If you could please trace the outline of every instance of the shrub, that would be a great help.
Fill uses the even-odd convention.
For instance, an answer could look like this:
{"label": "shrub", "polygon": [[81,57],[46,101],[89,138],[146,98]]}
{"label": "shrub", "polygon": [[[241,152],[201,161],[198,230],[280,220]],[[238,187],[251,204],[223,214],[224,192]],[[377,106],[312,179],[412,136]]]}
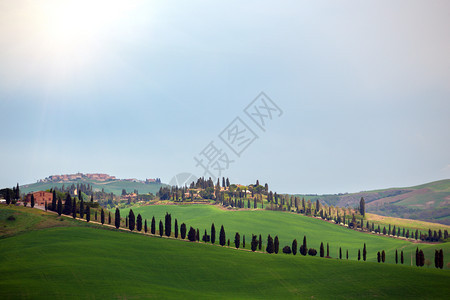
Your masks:
{"label": "shrub", "polygon": [[285,246],[282,250],[283,253],[287,254],[291,254],[291,250],[290,246]]}
{"label": "shrub", "polygon": [[17,219],[12,215],[11,215],[6,219],[9,221],[14,221]]}
{"label": "shrub", "polygon": [[315,248],[310,248],[308,251],[308,255],[312,256],[316,256],[317,254],[317,250],[313,249]]}

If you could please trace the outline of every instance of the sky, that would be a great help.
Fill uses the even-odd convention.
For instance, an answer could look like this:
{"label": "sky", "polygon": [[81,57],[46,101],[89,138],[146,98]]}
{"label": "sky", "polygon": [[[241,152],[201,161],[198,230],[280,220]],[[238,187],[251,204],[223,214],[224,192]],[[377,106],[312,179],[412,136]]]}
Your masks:
{"label": "sky", "polygon": [[279,193],[336,193],[415,185],[450,177],[450,1],[245,1],[108,1],[104,0],[50,1],[0,0],[0,187],[31,183],[53,174],[88,173],[106,173],[121,178],[158,178],[167,183],[181,173],[229,177],[232,183],[250,184],[258,180]]}

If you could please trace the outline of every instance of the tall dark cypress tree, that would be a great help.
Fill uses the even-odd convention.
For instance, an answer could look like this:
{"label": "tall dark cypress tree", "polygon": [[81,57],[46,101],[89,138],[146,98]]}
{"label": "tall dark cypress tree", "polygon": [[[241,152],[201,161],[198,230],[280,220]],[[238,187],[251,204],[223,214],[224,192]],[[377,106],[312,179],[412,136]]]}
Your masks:
{"label": "tall dark cypress tree", "polygon": [[346,251],[346,259],[348,260],[349,257],[348,252],[348,248]]}
{"label": "tall dark cypress tree", "polygon": [[53,211],[57,211],[57,199],[56,192],[57,191],[53,190],[53,194],[51,208],[49,208]]}
{"label": "tall dark cypress tree", "polygon": [[156,228],[155,219],[153,215],[151,223],[151,234],[156,234]]}
{"label": "tall dark cypress tree", "polygon": [[377,253],[377,260],[379,264],[381,260],[381,256],[379,250]]}
{"label": "tall dark cypress tree", "polygon": [[342,251],[340,246],[339,251],[339,259],[342,259]]}
{"label": "tall dark cypress tree", "polygon": [[291,246],[292,254],[294,255],[298,254],[297,253],[298,246],[297,241],[295,238],[292,243],[292,248]]}
{"label": "tall dark cypress tree", "polygon": [[396,248],[395,257],[395,263],[398,264],[398,251]]}
{"label": "tall dark cypress tree", "polygon": [[130,231],[133,231],[135,228],[135,217],[134,213],[131,208],[128,216],[128,225],[129,225],[128,227]]}
{"label": "tall dark cypress tree", "polygon": [[181,239],[185,239],[186,235],[186,224],[184,223],[182,223],[180,227],[180,235]]}
{"label": "tall dark cypress tree", "polygon": [[191,226],[188,233],[188,240],[192,242],[196,241],[196,233],[195,229]]}
{"label": "tall dark cypress tree", "polygon": [[139,213],[136,220],[136,228],[138,232],[139,230],[139,233],[142,229],[142,217]]}
{"label": "tall dark cypress tree", "polygon": [[164,229],[162,221],[160,219],[159,226],[159,234],[162,238],[164,231]]}
{"label": "tall dark cypress tree", "polygon": [[220,230],[219,239],[219,244],[222,246],[224,246],[226,242],[226,238],[225,231],[223,225],[222,225]]}
{"label": "tall dark cypress tree", "polygon": [[85,212],[86,216],[86,221],[89,222],[90,220],[90,208],[88,205],[86,208],[86,214]]}
{"label": "tall dark cypress tree", "polygon": [[177,219],[175,219],[174,230],[174,234],[175,238],[178,238],[178,224]]}
{"label": "tall dark cypress tree", "polygon": [[404,262],[404,260],[403,249],[401,252],[401,256],[400,259],[402,265]]}
{"label": "tall dark cypress tree", "polygon": [[215,227],[214,223],[212,223],[211,228],[211,234],[210,239],[212,244],[216,243],[215,242],[216,236]]}
{"label": "tall dark cypress tree", "polygon": [[385,252],[386,251],[382,250],[382,255],[381,253],[382,259],[383,264],[385,261]]}
{"label": "tall dark cypress tree", "polygon": [[322,241],[321,243],[319,252],[320,256],[320,257],[324,257],[324,246]]}
{"label": "tall dark cypress tree", "polygon": [[126,222],[125,227],[128,228],[128,216],[126,216],[125,221]]}
{"label": "tall dark cypress tree", "polygon": [[262,248],[262,237],[260,233],[258,243],[258,250],[260,250],[261,252]]}
{"label": "tall dark cypress tree", "polygon": [[31,205],[30,203],[32,209],[33,208],[34,208],[35,203],[35,199],[33,193],[31,196]]}
{"label": "tall dark cypress tree", "polygon": [[170,237],[171,233],[171,215],[166,212],[165,219],[165,235],[169,237]]}
{"label": "tall dark cypress tree", "polygon": [[103,225],[105,222],[105,216],[103,208],[101,210],[101,224]]}
{"label": "tall dark cypress tree", "polygon": [[438,250],[436,248],[435,251],[435,256],[434,261],[436,269],[437,267],[438,269],[440,264],[439,263],[440,258],[439,260],[439,254],[440,254]]}
{"label": "tall dark cypress tree", "polygon": [[327,242],[327,257],[331,257],[329,255],[329,245]]}
{"label": "tall dark cypress tree", "polygon": [[360,213],[364,218],[365,214],[365,202],[363,196],[360,201]]}
{"label": "tall dark cypress tree", "polygon": [[108,223],[110,226],[111,222],[111,212],[108,212]]}
{"label": "tall dark cypress tree", "polygon": [[70,215],[72,211],[72,201],[71,197],[69,193],[67,193],[66,196],[66,201],[65,201],[63,213],[66,215]]}
{"label": "tall dark cypress tree", "polygon": [[83,219],[84,217],[85,208],[84,206],[84,202],[85,201],[81,200],[80,205],[80,218]]}
{"label": "tall dark cypress tree", "polygon": [[366,249],[366,245],[364,242],[363,253],[363,260],[366,261],[367,252]]}
{"label": "tall dark cypress tree", "polygon": [[148,232],[147,221],[145,218],[144,227],[144,232],[147,233]]}
{"label": "tall dark cypress tree", "polygon": [[200,237],[199,230],[197,227],[196,232],[196,237],[195,235],[196,241],[200,241]]}
{"label": "tall dark cypress tree", "polygon": [[358,249],[358,261],[360,261],[361,257],[360,249]]}
{"label": "tall dark cypress tree", "polygon": [[256,251],[258,243],[257,238],[257,236],[252,234],[251,249],[251,251],[254,251],[252,252]]}
{"label": "tall dark cypress tree", "polygon": [[60,217],[62,213],[62,202],[61,198],[58,198],[57,208],[57,212]]}
{"label": "tall dark cypress tree", "polygon": [[439,251],[439,268],[442,269],[443,269],[444,263],[444,255],[442,247]]}
{"label": "tall dark cypress tree", "polygon": [[273,239],[270,235],[269,233],[268,238],[268,240],[266,248],[266,252],[271,254],[272,253],[274,252],[274,246]]}
{"label": "tall dark cypress tree", "polygon": [[236,232],[234,241],[236,249],[237,248],[241,247],[240,246],[240,236],[238,232]]}
{"label": "tall dark cypress tree", "polygon": [[76,216],[77,209],[75,208],[77,208],[76,203],[76,198],[73,199],[72,210],[72,216],[75,220]]}
{"label": "tall dark cypress tree", "polygon": [[242,249],[243,248],[245,248],[245,235],[243,235]]}
{"label": "tall dark cypress tree", "polygon": [[116,208],[115,215],[115,227],[118,229],[120,226],[121,219],[120,214],[120,212],[118,208]]}
{"label": "tall dark cypress tree", "polygon": [[274,253],[277,254],[278,254],[279,250],[279,240],[277,235],[274,240]]}
{"label": "tall dark cypress tree", "polygon": [[419,251],[417,246],[415,255],[416,259],[416,266],[419,266],[420,264]]}
{"label": "tall dark cypress tree", "polygon": [[301,247],[300,248],[300,254],[303,254],[301,255],[306,256],[308,251],[306,239],[306,236],[304,236],[303,243]]}

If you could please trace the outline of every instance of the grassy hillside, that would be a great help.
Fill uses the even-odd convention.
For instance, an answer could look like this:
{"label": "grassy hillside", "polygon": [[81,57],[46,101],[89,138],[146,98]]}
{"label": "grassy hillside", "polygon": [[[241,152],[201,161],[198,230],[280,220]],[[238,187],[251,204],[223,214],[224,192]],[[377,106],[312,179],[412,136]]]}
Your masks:
{"label": "grassy hillside", "polygon": [[100,181],[96,181],[88,179],[83,179],[79,180],[73,181],[68,181],[63,183],[47,182],[39,182],[31,184],[20,186],[21,193],[28,193],[33,191],[46,190],[52,188],[56,186],[60,188],[64,184],[66,188],[73,184],[77,185],[82,183],[89,184],[93,186],[94,191],[101,191],[103,188],[105,193],[113,193],[117,195],[120,195],[123,189],[130,193],[136,189],[141,194],[151,193],[156,194],[159,190],[161,186],[164,186],[164,184],[158,184],[154,183],[150,184],[120,180],[105,181],[105,182]]}
{"label": "grassy hillside", "polygon": [[[410,263],[410,255],[415,252],[417,246],[424,251],[425,257],[434,262],[434,249],[443,247],[445,263],[450,262],[450,243],[434,245],[430,244],[418,244],[403,240],[382,236],[369,234],[355,231],[320,220],[297,214],[273,211],[259,210],[226,210],[210,205],[152,205],[132,208],[136,216],[140,213],[144,219],[150,220],[154,215],[158,224],[160,219],[164,221],[165,212],[171,213],[173,222],[176,217],[179,223],[183,222],[195,228],[199,228],[201,234],[206,230],[210,232],[211,222],[215,223],[217,235],[223,223],[228,238],[233,242],[235,233],[239,232],[241,236],[245,234],[248,249],[252,234],[262,234],[264,244],[268,234],[278,235],[280,242],[280,249],[286,245],[291,245],[293,239],[297,239],[299,246],[302,242],[303,236],[307,235],[307,248],[314,248],[319,252],[320,242],[329,243],[331,257],[338,257],[339,247],[342,247],[344,257],[347,249],[349,250],[349,259],[353,260],[357,259],[358,248],[362,250],[364,242],[367,246],[368,261],[376,261],[376,255],[377,251],[385,250],[387,263],[395,263],[395,249],[403,250],[406,257],[406,263]],[[121,216],[128,215],[129,209],[122,209]]]}
{"label": "grassy hillside", "polygon": [[347,299],[376,298],[446,298],[450,291],[450,271],[371,263],[356,262],[287,255],[272,255],[235,250],[215,246],[164,239],[123,232],[111,231],[82,227],[62,227],[39,230],[4,239],[0,244],[0,272],[2,276],[0,283],[0,298],[5,299],[27,298],[40,299],[95,298],[100,299],[123,298],[181,298],[186,299],[225,298],[242,299],[320,298]]}
{"label": "grassy hillside", "polygon": [[358,206],[361,197],[364,197],[366,204],[366,210],[369,212],[386,216],[414,219],[440,223],[450,225],[450,179],[447,179],[411,187],[393,188],[355,193],[332,195],[298,195],[314,201],[318,199],[323,202],[332,205],[343,207],[349,206],[354,207]]}

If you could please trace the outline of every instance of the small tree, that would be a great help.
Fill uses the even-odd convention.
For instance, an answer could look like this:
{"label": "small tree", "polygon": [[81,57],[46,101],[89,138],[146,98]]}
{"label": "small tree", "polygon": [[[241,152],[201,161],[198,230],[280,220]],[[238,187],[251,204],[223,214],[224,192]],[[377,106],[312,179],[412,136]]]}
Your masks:
{"label": "small tree", "polygon": [[306,256],[308,251],[306,239],[306,236],[304,236],[303,243],[300,247],[300,254],[303,254],[301,255]]}
{"label": "small tree", "polygon": [[287,245],[288,246],[283,247],[282,252],[286,254],[291,254],[291,248]]}
{"label": "small tree", "polygon": [[243,238],[242,247],[245,248],[245,235],[243,235]]}
{"label": "small tree", "polygon": [[339,251],[339,259],[342,259],[342,251],[340,246]]}
{"label": "small tree", "polygon": [[84,202],[82,199],[80,202],[80,218],[83,219],[84,217],[85,208],[84,206]]}
{"label": "small tree", "polygon": [[262,248],[262,238],[260,233],[258,243],[258,250],[260,250],[261,252]]}
{"label": "small tree", "polygon": [[170,237],[171,233],[171,215],[166,212],[165,219],[165,235],[169,237]]}
{"label": "small tree", "polygon": [[105,210],[101,209],[101,224],[103,225],[105,221],[105,216],[104,211]]}
{"label": "small tree", "polygon": [[164,229],[162,221],[160,219],[159,226],[159,234],[162,238],[164,231]]}
{"label": "small tree", "polygon": [[383,249],[381,254],[382,258],[382,261],[384,264],[385,260],[385,252]]}
{"label": "small tree", "polygon": [[145,218],[144,225],[144,232],[147,233],[148,232],[147,221]]}
{"label": "small tree", "polygon": [[112,218],[111,217],[111,212],[108,212],[108,225],[112,224],[111,223]]}
{"label": "small tree", "polygon": [[360,249],[358,249],[358,261],[360,261],[361,257]]}
{"label": "small tree", "polygon": [[322,241],[320,247],[319,251],[320,257],[324,257],[324,246]]}
{"label": "small tree", "polygon": [[278,254],[279,250],[279,240],[277,235],[274,240],[274,253],[277,254]]}
{"label": "small tree", "polygon": [[401,251],[401,255],[400,260],[402,265],[404,262],[404,258],[403,251]]}
{"label": "small tree", "polygon": [[195,229],[191,226],[188,233],[188,240],[192,242],[196,241],[196,233]]}
{"label": "small tree", "polygon": [[57,208],[57,212],[60,217],[62,213],[62,202],[61,198],[58,198]]}
{"label": "small tree", "polygon": [[381,258],[380,253],[378,250],[377,255],[377,260],[379,264],[381,260]]}
{"label": "small tree", "polygon": [[395,263],[398,264],[398,251],[396,248],[395,257]]}
{"label": "small tree", "polygon": [[363,260],[366,261],[367,252],[366,249],[366,245],[364,242],[363,253]]}
{"label": "small tree", "polygon": [[133,231],[135,228],[135,217],[134,213],[131,208],[129,213],[128,220],[128,225],[130,226],[128,226],[130,231]]}
{"label": "small tree", "polygon": [[33,193],[31,196],[31,205],[30,203],[32,209],[33,208],[34,208],[35,203],[35,199]]}
{"label": "small tree", "polygon": [[317,254],[317,250],[313,248],[309,248],[311,249],[308,249],[308,255],[312,256],[316,256]]}
{"label": "small tree", "polygon": [[327,257],[331,257],[329,255],[329,245],[327,242]]}
{"label": "small tree", "polygon": [[234,241],[236,249],[237,248],[241,247],[240,246],[240,236],[238,232],[236,232]]}
{"label": "small tree", "polygon": [[220,231],[219,242],[221,246],[224,246],[226,241],[226,237],[223,225],[222,224]]}

